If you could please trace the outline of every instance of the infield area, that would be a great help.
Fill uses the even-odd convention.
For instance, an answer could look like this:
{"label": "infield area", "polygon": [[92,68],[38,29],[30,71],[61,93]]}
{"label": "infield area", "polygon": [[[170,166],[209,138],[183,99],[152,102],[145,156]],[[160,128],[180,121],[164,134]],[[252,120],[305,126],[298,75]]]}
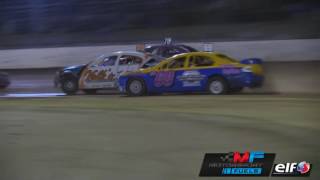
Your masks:
{"label": "infield area", "polygon": [[110,179],[129,179],[163,180],[178,179],[185,180],[197,179],[202,161],[205,153],[221,153],[233,151],[258,150],[277,154],[275,162],[285,162],[308,161],[315,165],[309,179],[319,179],[320,147],[319,143],[320,127],[320,95],[305,96],[299,95],[243,95],[216,96],[206,95],[169,95],[132,98],[115,95],[81,96],[29,99],[0,99],[0,106],[0,179],[38,180],[51,179],[67,180]]}

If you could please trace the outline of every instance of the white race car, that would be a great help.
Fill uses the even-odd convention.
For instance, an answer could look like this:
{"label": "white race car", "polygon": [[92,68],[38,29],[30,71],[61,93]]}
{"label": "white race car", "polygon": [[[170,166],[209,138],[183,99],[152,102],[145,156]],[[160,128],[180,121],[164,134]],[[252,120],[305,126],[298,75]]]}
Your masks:
{"label": "white race car", "polygon": [[107,56],[103,55],[88,64],[66,67],[62,69],[57,72],[54,80],[55,86],[60,86],[63,92],[67,94],[75,94],[79,90],[81,90],[88,94],[92,94],[101,89],[110,89],[117,88],[117,81],[120,75],[125,72],[133,71],[137,70],[141,67],[149,63],[149,58],[146,54],[138,52],[132,51],[119,51]]}

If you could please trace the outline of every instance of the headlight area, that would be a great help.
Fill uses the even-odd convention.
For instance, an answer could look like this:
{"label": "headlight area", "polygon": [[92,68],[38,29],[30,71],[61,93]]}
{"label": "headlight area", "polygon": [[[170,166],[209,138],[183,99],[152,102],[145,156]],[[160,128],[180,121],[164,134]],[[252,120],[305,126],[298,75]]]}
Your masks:
{"label": "headlight area", "polygon": [[242,68],[241,71],[244,72],[252,72],[252,67],[250,66],[246,66]]}
{"label": "headlight area", "polygon": [[260,75],[257,75],[253,73],[249,72],[250,73],[246,72],[248,73],[242,73],[245,74],[244,77],[244,82],[246,87],[252,88],[261,87],[264,81],[264,76]]}
{"label": "headlight area", "polygon": [[247,73],[252,73],[256,75],[263,76],[263,70],[261,65],[257,64],[252,64],[254,65],[248,65],[242,68],[241,71]]}

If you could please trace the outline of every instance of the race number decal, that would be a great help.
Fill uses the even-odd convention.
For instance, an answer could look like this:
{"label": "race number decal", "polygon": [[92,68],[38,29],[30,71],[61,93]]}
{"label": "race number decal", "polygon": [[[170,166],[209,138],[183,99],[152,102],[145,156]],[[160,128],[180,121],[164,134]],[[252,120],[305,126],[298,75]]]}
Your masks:
{"label": "race number decal", "polygon": [[154,72],[151,74],[149,75],[154,76],[155,76],[154,81],[154,86],[157,87],[168,87],[172,85],[174,81],[175,72],[173,71],[165,71],[161,72]]}

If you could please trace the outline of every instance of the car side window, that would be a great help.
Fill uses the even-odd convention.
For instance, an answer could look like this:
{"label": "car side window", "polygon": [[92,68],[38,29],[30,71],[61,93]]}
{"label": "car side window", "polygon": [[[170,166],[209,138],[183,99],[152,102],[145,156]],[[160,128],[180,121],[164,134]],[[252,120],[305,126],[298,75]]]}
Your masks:
{"label": "car side window", "polygon": [[111,66],[115,65],[116,59],[117,61],[117,56],[110,56],[105,58],[104,57],[103,62],[102,60],[99,64],[99,66]]}
{"label": "car side window", "polygon": [[136,56],[132,56],[132,63],[130,64],[135,65],[137,65],[142,63],[143,61],[144,60],[140,57]]}
{"label": "car side window", "polygon": [[168,63],[168,69],[176,69],[183,68],[185,63],[185,59],[187,58],[184,57],[179,57],[181,58],[177,58]]}
{"label": "car side window", "polygon": [[202,67],[211,66],[215,63],[214,62],[210,57],[204,56],[191,56],[189,59],[189,67]]}
{"label": "car side window", "polygon": [[143,59],[139,57],[130,55],[124,55],[120,57],[119,61],[119,65],[134,65],[141,64],[143,61]]}

